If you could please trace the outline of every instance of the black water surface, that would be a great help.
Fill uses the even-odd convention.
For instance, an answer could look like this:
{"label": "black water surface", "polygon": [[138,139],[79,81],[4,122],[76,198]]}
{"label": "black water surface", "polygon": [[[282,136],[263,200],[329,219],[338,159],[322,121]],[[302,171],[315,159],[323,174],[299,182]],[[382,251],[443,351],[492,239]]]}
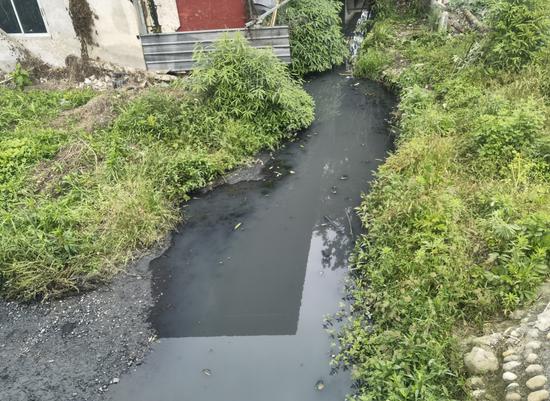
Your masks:
{"label": "black water surface", "polygon": [[[386,120],[395,101],[392,95],[376,83],[355,80],[335,71],[314,77],[305,87],[316,100],[316,121],[296,142],[286,144],[263,169],[263,179],[222,186],[188,204],[185,209],[186,221],[174,235],[172,246],[151,264],[154,274],[153,292],[159,301],[151,312],[150,320],[161,338],[143,365],[122,379],[120,384],[113,388],[112,400],[204,401],[277,401],[342,400],[350,390],[350,378],[346,372],[330,376],[331,340],[322,326],[324,315],[337,313],[342,297],[348,257],[360,227],[353,208],[359,205],[361,192],[368,190],[372,175],[391,145]],[[314,387],[319,379],[326,385],[322,392]]]}

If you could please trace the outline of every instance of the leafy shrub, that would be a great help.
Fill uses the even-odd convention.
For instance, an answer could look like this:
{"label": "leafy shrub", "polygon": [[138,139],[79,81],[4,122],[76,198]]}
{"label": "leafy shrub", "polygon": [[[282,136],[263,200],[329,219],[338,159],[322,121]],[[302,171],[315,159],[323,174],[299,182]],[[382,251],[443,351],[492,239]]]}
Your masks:
{"label": "leafy shrub", "polygon": [[[209,55],[198,53],[198,68],[189,79],[166,89],[153,89],[130,101],[118,110],[119,114],[109,127],[90,134],[65,130],[48,130],[44,123],[57,115],[49,107],[59,111],[69,105],[78,105],[85,101],[87,94],[6,91],[6,98],[0,96],[0,103],[13,111],[0,115],[0,130],[5,129],[6,135],[0,141],[0,179],[9,182],[6,186],[0,180],[0,191],[7,204],[0,204],[0,289],[4,296],[21,299],[58,296],[88,288],[108,279],[135,255],[161,240],[180,218],[179,204],[189,198],[190,192],[205,186],[225,171],[242,163],[263,148],[274,148],[282,138],[310,124],[314,115],[313,101],[271,52],[251,48],[242,37],[221,40]],[[47,176],[48,191],[36,183],[37,172]]]}
{"label": "leafy shrub", "polygon": [[328,70],[333,66],[343,63],[348,54],[348,48],[342,31],[340,13],[342,6],[341,2],[334,0],[293,0],[281,13],[279,18],[281,23],[290,25],[290,41],[292,52],[292,63],[291,68],[294,73],[301,75],[311,72],[318,72]]}
{"label": "leafy shrub", "polygon": [[494,3],[490,15],[490,24],[491,32],[486,45],[486,61],[489,66],[499,69],[508,69],[518,70],[534,59],[536,52],[548,44],[550,24],[550,18],[543,6],[545,0],[499,0]]}
{"label": "leafy shrub", "polygon": [[30,76],[28,72],[22,68],[21,64],[17,63],[17,64],[14,70],[9,75],[10,77],[13,81],[16,87],[21,90],[25,87],[31,84],[32,80],[31,82]]}
{"label": "leafy shrub", "polygon": [[491,114],[483,114],[479,116],[470,135],[471,141],[467,150],[481,159],[476,164],[476,168],[483,168],[489,173],[499,172],[501,168],[508,165],[518,153],[524,153],[534,159],[545,157],[544,150],[548,150],[548,135],[544,133],[545,115],[537,103],[531,100],[516,102],[505,102]]}
{"label": "leafy shrub", "polygon": [[270,51],[255,49],[249,46],[244,38],[240,35],[231,40],[227,39],[217,43],[216,51],[212,53],[203,53],[199,51],[196,55],[197,65],[190,79],[190,90],[199,95],[201,100],[211,110],[218,110],[229,118],[255,119],[259,124],[272,131],[275,136],[294,131],[309,125],[313,120],[313,103],[311,97],[305,93],[298,82],[291,79],[286,69]]}

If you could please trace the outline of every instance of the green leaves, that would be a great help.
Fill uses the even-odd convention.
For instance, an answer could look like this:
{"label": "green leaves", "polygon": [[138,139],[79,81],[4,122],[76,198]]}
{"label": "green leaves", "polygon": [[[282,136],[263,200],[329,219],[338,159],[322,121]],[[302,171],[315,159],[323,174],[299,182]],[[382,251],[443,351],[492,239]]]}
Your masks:
{"label": "green leaves", "polygon": [[167,231],[181,220],[181,202],[188,200],[191,192],[208,185],[226,171],[244,162],[262,148],[274,148],[283,138],[309,125],[314,117],[313,101],[270,51],[252,49],[242,37],[222,40],[211,53],[197,52],[198,68],[189,79],[179,81],[169,88],[152,88],[123,104],[113,103],[118,115],[109,125],[90,134],[79,131],[66,122],[55,129],[46,128],[60,111],[84,104],[94,94],[88,91],[17,91],[0,89],[0,252],[0,290],[3,296],[27,300],[39,297],[53,297],[88,288],[109,278],[136,255],[165,237]]}
{"label": "green leaves", "polygon": [[[358,389],[351,399],[359,401],[418,400],[448,401],[468,398],[461,385],[465,378],[459,341],[465,329],[475,332],[486,319],[509,312],[533,300],[539,285],[550,276],[550,162],[549,99],[547,85],[548,43],[517,39],[536,32],[533,25],[513,25],[535,9],[526,4],[544,5],[542,1],[510,0],[494,22],[502,31],[503,37],[490,36],[500,46],[494,55],[498,66],[488,76],[486,60],[469,54],[483,39],[477,34],[447,36],[432,32],[421,22],[412,25],[410,20],[378,19],[364,42],[355,70],[371,77],[388,79],[400,89],[400,103],[396,115],[397,149],[378,171],[377,180],[358,210],[366,232],[358,241],[353,258],[351,295],[353,299],[351,319],[339,337],[342,350],[332,364],[351,368]],[[377,1],[377,7],[389,5],[396,2]],[[516,6],[515,15],[507,14]]]}
{"label": "green leaves", "polygon": [[498,69],[509,69],[518,71],[536,57],[538,51],[547,45],[550,38],[550,16],[545,4],[546,0],[495,0],[492,6],[489,19],[491,31],[485,46],[485,52],[486,64],[490,67]]}
{"label": "green leaves", "polygon": [[14,70],[9,75],[18,89],[21,90],[25,87],[31,84],[31,80],[28,71],[24,70],[19,62],[17,64]]}
{"label": "green leaves", "polygon": [[290,29],[290,41],[292,53],[292,59],[291,70],[298,75],[303,75],[310,72],[321,72],[343,63],[349,52],[342,30],[340,12],[342,5],[338,0],[293,0],[280,14],[279,19],[281,24],[287,24]]}

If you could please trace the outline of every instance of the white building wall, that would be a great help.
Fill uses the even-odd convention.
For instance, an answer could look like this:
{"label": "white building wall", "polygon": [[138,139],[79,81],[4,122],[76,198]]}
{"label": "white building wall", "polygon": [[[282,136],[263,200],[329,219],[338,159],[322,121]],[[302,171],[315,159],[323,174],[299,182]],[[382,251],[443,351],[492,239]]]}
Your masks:
{"label": "white building wall", "polygon": [[[137,36],[139,32],[136,11],[130,0],[89,0],[90,6],[98,18],[94,20],[95,41],[98,45],[89,47],[89,54],[92,58],[124,66],[136,68],[145,68],[140,40]],[[43,13],[48,33],[43,35],[10,35],[10,38],[20,41],[33,54],[53,66],[60,67],[65,66],[65,58],[70,55],[80,56],[80,42],[76,36],[68,10],[69,0],[39,0]],[[13,68],[17,55],[10,51],[5,39],[0,36],[0,69],[8,71]]]}
{"label": "white building wall", "polygon": [[129,67],[145,69],[145,67],[140,39],[138,38],[139,32],[138,21],[135,8],[129,0],[89,0],[89,4],[98,17],[95,21],[96,41],[98,45],[89,48],[90,57]]}
{"label": "white building wall", "polygon": [[180,24],[176,0],[155,0],[155,4],[157,5],[157,13],[159,18],[159,22],[162,28],[162,32],[175,32],[180,26]]}
{"label": "white building wall", "polygon": [[8,40],[7,40],[2,36],[0,36],[0,71],[8,72],[12,70],[15,66],[15,61],[17,57],[16,53],[9,44]]}

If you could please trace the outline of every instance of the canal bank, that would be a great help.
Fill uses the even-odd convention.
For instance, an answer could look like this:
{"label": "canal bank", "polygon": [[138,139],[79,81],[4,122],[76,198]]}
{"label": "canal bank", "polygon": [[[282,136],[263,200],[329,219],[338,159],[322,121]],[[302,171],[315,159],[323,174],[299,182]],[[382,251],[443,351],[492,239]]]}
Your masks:
{"label": "canal bank", "polygon": [[190,202],[185,208],[186,222],[174,235],[171,246],[151,264],[155,304],[150,313],[149,319],[160,338],[143,364],[127,375],[122,376],[118,385],[110,391],[110,400],[215,400],[300,400],[343,399],[351,389],[351,381],[347,372],[330,372],[331,352],[330,323],[326,325],[325,318],[338,313],[344,295],[347,261],[357,234],[362,230],[353,210],[360,202],[360,191],[368,187],[373,172],[384,158],[391,144],[386,120],[394,103],[394,97],[379,84],[351,79],[337,70],[313,78],[305,87],[317,103],[316,122],[294,142],[288,144],[267,161],[257,180],[222,186]]}

